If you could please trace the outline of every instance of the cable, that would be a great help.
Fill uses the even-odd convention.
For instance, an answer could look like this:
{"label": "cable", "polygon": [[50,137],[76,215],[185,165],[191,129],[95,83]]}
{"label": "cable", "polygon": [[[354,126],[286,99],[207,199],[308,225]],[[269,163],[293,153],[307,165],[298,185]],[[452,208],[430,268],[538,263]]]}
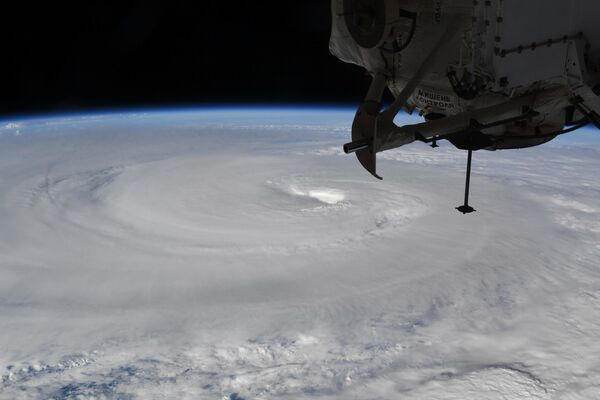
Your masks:
{"label": "cable", "polygon": [[584,127],[590,124],[590,122],[587,118],[583,118],[585,119],[579,121],[574,125],[568,128],[559,131],[537,135],[529,135],[525,136],[513,135],[500,136],[499,139],[508,139],[527,140],[540,138],[540,139],[557,136],[569,133],[575,131]]}

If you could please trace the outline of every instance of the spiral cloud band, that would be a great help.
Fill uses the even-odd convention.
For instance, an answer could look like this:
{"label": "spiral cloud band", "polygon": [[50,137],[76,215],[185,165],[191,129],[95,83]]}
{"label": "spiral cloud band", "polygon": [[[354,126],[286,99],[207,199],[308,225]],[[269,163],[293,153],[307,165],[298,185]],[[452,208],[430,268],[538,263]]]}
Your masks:
{"label": "spiral cloud band", "polygon": [[0,138],[0,398],[143,398],[302,399],[306,398],[407,399],[590,399],[600,395],[600,179],[600,147],[587,142],[587,135],[519,153],[475,153],[472,202],[478,213],[465,217],[452,209],[462,198],[464,154],[445,145],[435,150],[419,145],[379,154],[384,181],[375,181],[340,151],[353,113],[346,110],[231,110],[146,112],[3,121]]}

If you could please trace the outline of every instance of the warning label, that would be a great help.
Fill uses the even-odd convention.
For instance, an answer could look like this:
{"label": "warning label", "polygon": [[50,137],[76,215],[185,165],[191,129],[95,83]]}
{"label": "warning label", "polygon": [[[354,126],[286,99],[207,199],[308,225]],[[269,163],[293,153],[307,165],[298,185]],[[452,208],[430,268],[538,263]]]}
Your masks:
{"label": "warning label", "polygon": [[423,108],[434,108],[442,110],[453,110],[455,107],[455,102],[453,96],[446,94],[438,93],[422,89],[418,89],[416,93],[412,96],[416,104]]}

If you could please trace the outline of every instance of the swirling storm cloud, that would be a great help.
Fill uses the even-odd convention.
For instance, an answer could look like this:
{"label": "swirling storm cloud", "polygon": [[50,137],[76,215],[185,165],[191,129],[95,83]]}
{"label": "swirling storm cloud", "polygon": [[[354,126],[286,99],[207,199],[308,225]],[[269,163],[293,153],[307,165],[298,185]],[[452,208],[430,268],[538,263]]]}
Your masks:
{"label": "swirling storm cloud", "polygon": [[587,133],[530,150],[475,154],[471,201],[478,211],[466,217],[452,209],[462,200],[465,154],[446,145],[434,150],[419,143],[379,155],[382,182],[373,179],[339,149],[349,136],[350,110],[270,109],[210,110],[122,113],[3,121],[0,137],[0,398],[70,398],[365,399],[588,399],[600,396],[600,179],[600,147],[589,142]]}

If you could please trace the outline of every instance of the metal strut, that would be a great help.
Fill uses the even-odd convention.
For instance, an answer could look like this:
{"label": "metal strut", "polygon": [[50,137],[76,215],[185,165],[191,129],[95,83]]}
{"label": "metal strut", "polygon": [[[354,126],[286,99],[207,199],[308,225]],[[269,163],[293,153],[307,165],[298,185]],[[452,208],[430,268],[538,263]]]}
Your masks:
{"label": "metal strut", "polygon": [[467,168],[466,175],[465,195],[464,200],[464,204],[455,208],[464,214],[475,212],[476,210],[468,204],[469,200],[470,178],[471,172],[472,154],[472,150],[468,150]]}
{"label": "metal strut", "polygon": [[376,153],[386,150],[381,144],[391,143],[395,145],[387,149],[414,142],[415,137],[413,132],[395,132],[401,128],[395,125],[394,120],[396,116],[406,104],[416,89],[431,70],[439,61],[447,59],[452,49],[448,44],[458,35],[460,26],[455,17],[450,21],[433,46],[412,77],[405,85],[392,104],[386,109],[382,111],[381,99],[387,86],[388,76],[387,71],[379,71],[375,72],[367,95],[364,102],[358,109],[353,122],[352,131],[352,142],[345,144],[343,149],[347,153],[356,153],[358,160],[365,169],[378,179],[383,179],[377,174],[376,161]]}

